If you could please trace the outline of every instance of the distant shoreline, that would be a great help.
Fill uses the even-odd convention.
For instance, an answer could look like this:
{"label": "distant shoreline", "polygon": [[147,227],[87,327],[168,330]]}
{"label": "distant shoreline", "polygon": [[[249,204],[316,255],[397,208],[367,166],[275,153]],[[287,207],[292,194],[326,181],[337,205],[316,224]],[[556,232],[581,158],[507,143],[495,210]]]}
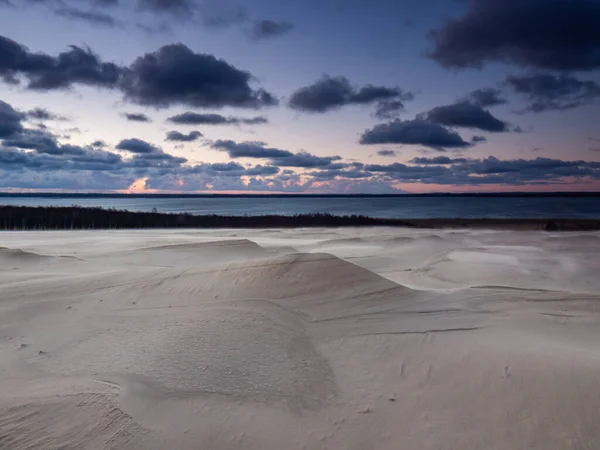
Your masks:
{"label": "distant shoreline", "polygon": [[0,192],[0,198],[125,198],[267,198],[379,198],[436,197],[469,197],[492,198],[529,197],[596,197],[600,197],[600,192],[543,192],[539,193],[521,192],[477,193],[427,193],[379,194],[309,194],[295,193],[283,194],[279,193],[251,194],[228,194],[224,193],[204,194],[163,194],[155,193],[151,194],[135,193],[62,193],[52,192],[44,193],[40,192],[24,193]]}
{"label": "distant shoreline", "polygon": [[112,209],[76,207],[52,207],[0,206],[0,230],[67,230],[98,229],[118,229],[235,228],[321,228],[382,226],[416,228],[446,228],[563,231],[589,231],[600,230],[600,219],[522,219],[488,218],[482,219],[460,218],[434,219],[388,219],[356,215],[348,216],[336,216],[328,214],[303,214],[291,216],[279,215],[234,216],[214,215],[196,215],[180,213],[136,212]]}

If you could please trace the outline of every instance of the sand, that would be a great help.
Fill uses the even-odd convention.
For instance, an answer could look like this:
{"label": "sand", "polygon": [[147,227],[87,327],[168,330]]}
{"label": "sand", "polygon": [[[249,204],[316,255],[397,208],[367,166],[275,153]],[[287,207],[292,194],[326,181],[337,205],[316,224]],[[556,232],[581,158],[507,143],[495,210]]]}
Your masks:
{"label": "sand", "polygon": [[600,449],[600,232],[556,233],[530,231],[363,228],[275,230],[8,232],[0,233],[0,449],[253,449],[553,450]]}

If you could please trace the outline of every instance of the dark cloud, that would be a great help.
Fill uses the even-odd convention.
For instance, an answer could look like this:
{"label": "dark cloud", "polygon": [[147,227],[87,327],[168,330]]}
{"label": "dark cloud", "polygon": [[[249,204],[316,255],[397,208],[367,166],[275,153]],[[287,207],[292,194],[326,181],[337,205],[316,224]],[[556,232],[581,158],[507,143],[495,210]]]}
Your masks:
{"label": "dark cloud", "polygon": [[294,27],[293,25],[287,22],[280,22],[269,20],[258,20],[253,24],[252,31],[252,37],[257,40],[273,38],[278,37],[292,30]]}
{"label": "dark cloud", "polygon": [[19,83],[19,76],[27,77],[29,89],[42,90],[65,89],[77,84],[117,89],[121,91],[126,99],[134,103],[160,108],[178,104],[204,108],[240,107],[256,109],[275,105],[279,102],[273,95],[262,89],[254,89],[250,84],[255,80],[253,75],[211,55],[195,53],[183,44],[168,45],[138,58],[127,68],[103,61],[89,49],[71,46],[70,50],[55,57],[42,53],[32,53],[25,47],[7,38],[0,36],[0,76],[4,81],[12,84]]}
{"label": "dark cloud", "polygon": [[328,169],[323,170],[310,172],[309,171],[306,175],[313,177],[320,180],[330,180],[338,178],[353,179],[369,178],[373,175],[372,173],[360,170],[350,170]]}
{"label": "dark cloud", "polygon": [[196,53],[183,44],[175,44],[162,47],[154,53],[150,53],[138,58],[127,70],[121,84],[121,88],[126,98],[134,103],[158,107],[166,107],[179,104],[203,108],[221,108],[226,106],[256,109],[275,105],[279,103],[273,95],[262,89],[255,90],[250,86],[253,76],[248,72],[240,70],[223,60],[218,59],[212,55]]}
{"label": "dark cloud", "polygon": [[502,98],[502,93],[499,89],[489,88],[483,88],[474,91],[470,93],[467,97],[467,101],[469,101],[475,105],[482,107],[482,108],[495,106],[508,103],[506,99]]}
{"label": "dark cloud", "polygon": [[360,144],[395,144],[420,145],[442,151],[447,148],[466,148],[472,145],[464,140],[458,133],[449,130],[440,125],[419,119],[402,121],[398,119],[389,123],[377,125],[373,128],[364,132],[360,140]]}
{"label": "dark cloud", "polygon": [[524,66],[546,69],[567,70],[592,70],[600,67],[600,2],[595,0],[472,0],[470,10],[461,18],[447,22],[442,28],[430,32],[434,45],[429,56],[445,67],[482,67],[486,62],[499,61]]}
{"label": "dark cloud", "polygon": [[567,178],[583,181],[593,179],[600,179],[600,163],[585,161],[568,161],[545,158],[538,158],[530,160],[517,159],[513,160],[500,160],[494,157],[480,159],[458,158],[435,157],[437,158],[415,158],[409,163],[418,165],[409,165],[398,163],[387,165],[365,165],[363,170],[381,175],[382,179],[393,180],[408,183],[417,183],[463,186],[476,186],[490,184],[520,186],[530,184],[542,184],[561,183]]}
{"label": "dark cloud", "polygon": [[395,180],[407,182],[426,182],[429,180],[442,175],[446,175],[449,171],[447,168],[439,166],[428,167],[416,166],[410,166],[400,163],[394,163],[389,165],[385,165],[373,164],[364,166],[364,170],[380,174]]}
{"label": "dark cloud", "polygon": [[173,123],[187,125],[225,125],[229,124],[238,125],[240,124],[251,125],[265,124],[269,121],[264,117],[260,116],[252,118],[227,117],[217,114],[202,114],[190,112],[186,112],[169,118],[168,120]]}
{"label": "dark cloud", "polygon": [[23,127],[22,126],[23,114],[17,111],[9,104],[0,100],[0,139],[8,138],[22,131]]}
{"label": "dark cloud", "polygon": [[75,46],[71,46],[69,51],[63,52],[54,57],[41,53],[32,53],[25,47],[7,38],[0,36],[0,77],[11,83],[18,83],[17,75],[24,75],[28,80],[28,88],[35,90],[65,89],[70,87],[74,84],[81,84],[100,87],[115,87],[123,70],[113,63],[102,62],[90,49],[85,49]]}
{"label": "dark cloud", "polygon": [[142,113],[124,113],[124,117],[129,121],[140,122],[151,122],[151,119],[146,115]]}
{"label": "dark cloud", "polygon": [[523,185],[537,183],[547,184],[563,182],[564,179],[576,179],[580,180],[593,179],[600,179],[600,163],[583,161],[567,161],[556,159],[538,157],[530,160],[517,159],[513,160],[503,160],[493,157],[476,160],[469,160],[465,163],[450,166],[455,184],[471,185],[492,184]]}
{"label": "dark cloud", "polygon": [[133,153],[142,154],[147,154],[156,153],[160,150],[155,146],[145,141],[135,138],[131,138],[129,139],[125,139],[119,142],[115,148],[119,150],[128,151]]}
{"label": "dark cloud", "polygon": [[122,26],[123,24],[110,15],[97,11],[88,11],[73,7],[62,7],[54,10],[57,15],[70,19],[82,21],[94,25],[104,26],[114,28]]}
{"label": "dark cloud", "polygon": [[571,75],[534,74],[519,76],[508,76],[506,82],[514,92],[526,99],[528,103],[524,111],[537,113],[550,110],[565,110],[575,108],[592,102],[600,96],[600,85],[594,81],[583,81]]}
{"label": "dark cloud", "polygon": [[[123,140],[117,147],[131,153],[125,156],[103,150],[104,142],[98,141],[87,147],[60,144],[52,135],[35,130],[20,129],[8,139],[2,139],[0,146],[0,187],[75,189],[96,189],[100,190],[123,189],[142,176],[152,179],[154,186],[177,188],[185,184],[187,190],[198,190],[197,186],[204,186],[204,190],[251,189],[267,190],[288,189],[283,183],[275,178],[264,180],[256,177],[276,177],[281,169],[272,165],[261,165],[245,167],[235,162],[210,164],[204,163],[192,165],[184,158],[173,156],[146,142],[138,139]],[[289,190],[301,190],[301,186],[290,185]]]}
{"label": "dark cloud", "polygon": [[128,165],[138,168],[145,169],[151,168],[172,169],[179,169],[181,165],[187,162],[186,158],[176,157],[164,152],[157,148],[151,153],[146,153],[136,154],[132,159],[128,161]]}
{"label": "dark cloud", "polygon": [[293,93],[289,102],[290,107],[297,110],[322,113],[332,109],[338,108],[347,104],[347,96],[353,92],[349,82],[345,78],[337,79],[327,77],[318,81],[314,84],[310,86],[304,87]]}
{"label": "dark cloud", "polygon": [[81,153],[81,148],[77,146],[67,145],[62,145],[58,143],[55,136],[44,130],[23,129],[18,133],[13,135],[3,141],[3,145],[9,147],[13,147],[30,150],[34,150],[39,153],[55,155],[70,154]]}
{"label": "dark cloud", "polygon": [[358,88],[352,85],[348,79],[342,76],[336,77],[324,76],[311,85],[299,89],[290,96],[289,107],[299,111],[313,113],[323,113],[350,105],[361,105],[376,104],[376,114],[383,117],[400,112],[404,109],[403,101],[413,100],[413,94],[405,92],[398,88],[368,85]]}
{"label": "dark cloud", "polygon": [[97,140],[89,144],[93,147],[102,148],[107,146],[107,145],[104,141],[100,140]]}
{"label": "dark cloud", "polygon": [[224,116],[217,114],[203,114],[190,112],[186,112],[175,116],[170,117],[168,120],[173,123],[189,125],[218,125],[225,124],[229,123],[229,119]]}
{"label": "dark cloud", "polygon": [[474,129],[491,132],[508,132],[510,128],[507,123],[496,118],[488,111],[479,106],[466,101],[462,101],[451,105],[442,106],[434,108],[424,115],[425,119],[433,123],[450,127],[458,127]]}
{"label": "dark cloud", "polygon": [[169,169],[184,170],[183,164],[188,161],[184,158],[180,158],[164,153],[158,149],[154,153],[138,154],[125,160],[121,155],[105,151],[91,146],[87,147],[58,143],[52,136],[25,132],[21,136],[4,141],[0,149],[0,170],[5,169],[6,164],[10,164],[9,169],[17,169],[17,163],[21,169],[28,169],[38,171],[51,171],[63,174],[85,171],[106,171],[108,177],[128,172],[138,176],[150,173]]}
{"label": "dark cloud", "polygon": [[381,120],[392,119],[396,117],[401,113],[405,111],[404,105],[403,101],[397,100],[389,100],[385,101],[379,101],[376,106],[376,109],[374,115],[377,118]]}
{"label": "dark cloud", "polygon": [[267,176],[274,175],[280,172],[280,170],[278,167],[258,165],[250,168],[245,169],[245,176]]}
{"label": "dark cloud", "polygon": [[121,170],[124,166],[123,161],[119,155],[99,150],[87,149],[83,147],[78,147],[72,146],[72,151],[53,154],[42,154],[35,152],[26,152],[19,150],[10,148],[0,147],[0,170],[19,170],[28,169],[37,172],[49,171],[58,172],[96,171],[109,170]]}
{"label": "dark cloud", "polygon": [[213,143],[212,146],[215,150],[226,151],[231,158],[239,158],[243,157],[250,158],[255,158],[270,159],[271,165],[278,167],[299,167],[310,168],[331,166],[333,162],[341,160],[340,156],[320,157],[307,152],[302,152],[294,153],[287,150],[267,147],[265,142],[245,142],[239,143],[229,140],[224,141],[220,140]]}
{"label": "dark cloud", "polygon": [[193,131],[187,134],[181,133],[177,131],[168,131],[166,139],[167,141],[190,142],[195,141],[199,138],[203,136],[199,131]]}
{"label": "dark cloud", "polygon": [[214,149],[227,152],[231,158],[240,158],[244,157],[251,158],[286,158],[295,156],[292,152],[280,149],[266,147],[266,143],[262,142],[245,142],[239,143],[229,140],[218,140],[211,145]]}
{"label": "dark cloud", "polygon": [[473,136],[472,140],[470,140],[474,143],[480,143],[487,142],[487,139],[483,136]]}
{"label": "dark cloud", "polygon": [[439,156],[435,157],[430,157],[432,158],[424,157],[417,157],[408,162],[412,164],[423,165],[447,165],[461,163],[465,163],[469,160],[465,158],[452,158],[445,156]]}
{"label": "dark cloud", "polygon": [[326,157],[321,157],[305,152],[300,152],[291,156],[272,159],[270,164],[280,167],[298,167],[307,168],[326,167],[331,166],[333,161],[337,161],[342,158],[338,156]]}
{"label": "dark cloud", "polygon": [[42,120],[63,121],[68,120],[64,116],[54,113],[44,108],[35,108],[30,110],[25,113],[26,117],[30,119]]}
{"label": "dark cloud", "polygon": [[229,162],[227,163],[219,163],[211,164],[210,167],[213,170],[219,172],[238,172],[246,170],[243,166],[237,163],[233,162]]}
{"label": "dark cloud", "polygon": [[389,157],[393,157],[397,156],[396,151],[392,150],[380,150],[376,153],[380,156]]}
{"label": "dark cloud", "polygon": [[246,118],[228,117],[228,122],[233,124],[256,125],[267,124],[269,120],[265,117],[261,116],[257,116],[257,117],[250,118]]}

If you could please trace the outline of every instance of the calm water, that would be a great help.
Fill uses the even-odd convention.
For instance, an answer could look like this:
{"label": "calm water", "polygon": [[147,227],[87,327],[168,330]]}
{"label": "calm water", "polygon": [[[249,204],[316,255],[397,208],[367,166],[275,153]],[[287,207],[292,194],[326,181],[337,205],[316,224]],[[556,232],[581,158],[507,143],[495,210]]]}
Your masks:
{"label": "calm water", "polygon": [[345,197],[339,198],[307,197],[273,198],[261,197],[257,198],[240,197],[160,198],[84,198],[0,197],[0,205],[54,206],[95,206],[136,211],[151,211],[155,208],[160,212],[232,215],[253,215],[276,214],[289,215],[305,213],[329,213],[337,215],[359,214],[373,217],[392,218],[546,218],[600,218],[600,195],[592,197],[382,197]]}

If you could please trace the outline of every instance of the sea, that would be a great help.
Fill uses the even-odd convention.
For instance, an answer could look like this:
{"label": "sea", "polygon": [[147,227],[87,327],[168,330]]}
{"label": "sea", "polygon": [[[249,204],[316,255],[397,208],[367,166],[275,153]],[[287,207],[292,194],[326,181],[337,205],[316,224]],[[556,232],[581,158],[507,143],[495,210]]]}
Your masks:
{"label": "sea", "polygon": [[24,195],[0,194],[0,205],[100,207],[142,212],[187,213],[198,215],[210,214],[236,216],[273,215],[289,215],[319,213],[327,213],[335,215],[361,215],[380,218],[414,219],[421,218],[600,218],[600,194],[555,194],[533,195],[520,194],[504,195],[412,195],[390,196],[235,196],[175,196],[133,195],[68,195],[64,194]]}

